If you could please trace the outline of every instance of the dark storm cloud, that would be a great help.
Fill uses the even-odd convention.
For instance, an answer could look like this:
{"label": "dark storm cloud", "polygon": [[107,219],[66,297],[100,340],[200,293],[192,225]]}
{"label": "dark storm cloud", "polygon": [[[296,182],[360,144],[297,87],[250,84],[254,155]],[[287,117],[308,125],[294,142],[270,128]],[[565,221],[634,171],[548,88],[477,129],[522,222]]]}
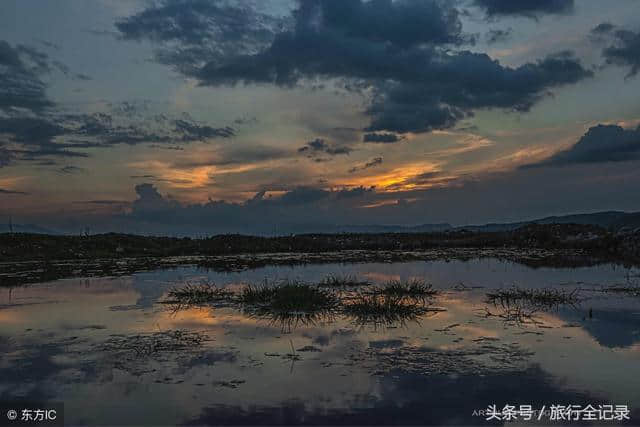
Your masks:
{"label": "dark storm cloud", "polygon": [[599,125],[589,129],[587,133],[572,147],[565,151],[558,153],[550,158],[539,163],[525,166],[525,168],[529,168],[539,166],[562,166],[574,164],[613,162],[619,162],[637,159],[640,159],[640,126],[636,129],[625,129],[616,125]]}
{"label": "dark storm cloud", "polygon": [[[215,1],[198,1],[191,5],[178,0],[164,2],[161,7],[153,7],[116,24],[125,39],[150,40],[164,47],[177,45],[181,55],[160,62],[170,62],[186,74],[197,77],[203,85],[234,85],[238,83],[266,83],[289,87],[310,79],[337,79],[349,90],[371,89],[375,96],[366,112],[371,118],[367,131],[422,132],[451,127],[477,109],[496,108],[526,111],[554,87],[575,83],[592,75],[577,59],[567,54],[555,55],[515,68],[503,66],[486,55],[458,49],[472,39],[463,33],[457,10],[449,3],[432,0],[379,0],[366,2],[362,0],[300,0],[290,19],[292,23],[256,42],[252,15],[239,22]],[[491,13],[516,13],[525,14],[566,11],[573,5],[573,1],[500,2],[511,5],[501,7],[488,1],[482,4]],[[244,34],[252,48],[228,50],[228,44],[234,45]],[[218,35],[220,25],[230,25],[228,34]],[[203,45],[217,54],[198,52]]]}
{"label": "dark storm cloud", "polygon": [[213,0],[164,0],[137,14],[116,23],[116,28],[123,39],[136,41],[147,40],[162,43],[163,47],[156,51],[156,59],[160,62],[174,67],[185,74],[193,74],[204,62],[227,56],[253,52],[269,43],[273,39],[275,31],[285,23],[281,20],[255,11],[250,6]]}
{"label": "dark storm cloud", "polygon": [[[338,24],[325,18],[325,12],[333,12],[334,2],[306,1],[296,14],[296,26],[294,31],[280,33],[269,47],[255,54],[231,56],[224,61],[212,61],[202,68],[198,75],[204,85],[233,85],[239,82],[250,83],[270,83],[282,86],[291,86],[305,79],[320,78],[334,78],[357,83],[355,87],[372,89],[375,96],[366,112],[371,118],[367,131],[421,132],[452,127],[460,120],[470,115],[474,109],[497,108],[526,111],[554,87],[575,83],[592,75],[578,60],[566,52],[515,68],[505,67],[484,54],[461,50],[455,51],[435,44],[446,37],[429,36],[432,43],[424,46],[427,35],[414,35],[415,41],[389,39],[384,32],[363,33],[358,27],[359,21],[353,22],[355,30],[349,31],[349,13]],[[409,0],[403,3],[425,4],[433,2]],[[397,14],[405,11],[395,3],[390,7],[398,7]],[[441,10],[441,14],[446,14],[444,6],[429,11]],[[359,4],[359,0],[350,3]]]}
{"label": "dark storm cloud", "polygon": [[405,138],[400,136],[394,133],[368,133],[363,136],[363,142],[368,143],[383,143],[385,144],[399,142]]}
{"label": "dark storm cloud", "polygon": [[[240,43],[248,39],[261,36],[263,32],[254,28],[260,26],[259,16],[252,9],[238,5],[231,6],[215,0],[165,0],[138,14],[115,23],[117,28],[125,39],[136,40],[148,39],[158,41],[166,41],[177,40],[185,43],[196,44],[200,43],[205,39],[216,39],[221,38],[226,42]],[[253,34],[245,34],[250,30],[255,30]]]}
{"label": "dark storm cloud", "polygon": [[362,39],[378,42],[387,42],[397,47],[403,48],[427,43],[432,44],[461,44],[470,41],[462,33],[462,26],[456,9],[445,6],[443,2],[427,0],[378,0],[366,2],[359,0],[302,0],[296,14],[296,26],[298,32],[304,32],[318,28],[323,28],[341,33],[350,38]]}
{"label": "dark storm cloud", "polygon": [[453,127],[459,120],[471,115],[474,109],[489,108],[498,108],[526,112],[553,87],[575,83],[592,75],[592,71],[585,70],[569,51],[551,55],[535,63],[529,63],[516,68],[504,67],[486,55],[464,51],[430,58],[421,67],[417,64],[412,67],[408,61],[403,72],[403,79],[386,83],[378,87],[378,92],[367,112],[372,118],[368,131],[422,132]]}
{"label": "dark storm cloud", "polygon": [[485,10],[487,15],[491,17],[500,16],[517,15],[531,17],[536,17],[546,14],[566,14],[572,12],[574,8],[574,0],[474,0],[475,4]]}
{"label": "dark storm cloud", "polygon": [[297,27],[297,31],[305,31],[317,25],[342,33],[349,37],[389,43],[402,47],[425,43],[447,43],[458,44],[468,40],[461,33],[461,26],[456,9],[442,6],[441,2],[429,0],[378,0],[371,2],[356,0],[301,0],[299,10],[290,18],[279,18],[257,12],[248,5],[230,4],[215,0],[166,0],[137,14],[116,23],[116,27],[125,40],[149,40],[163,46],[156,51],[156,58],[159,62],[173,66],[187,75],[199,75],[198,69],[207,62],[221,63],[237,55],[253,55],[268,47],[285,28]]}
{"label": "dark storm cloud", "polygon": [[[208,63],[198,74],[204,84],[234,84],[241,81],[273,83],[284,86],[290,86],[305,78],[322,77],[344,77],[358,79],[398,78],[410,73],[414,78],[423,70],[414,70],[409,65],[417,65],[434,56],[434,49],[423,49],[422,44],[429,41],[431,47],[453,37],[448,31],[438,27],[444,32],[432,35],[432,29],[425,29],[428,34],[402,32],[404,39],[394,39],[387,30],[398,24],[399,20],[388,23],[391,27],[372,28],[369,34],[358,28],[361,20],[350,13],[337,23],[335,19],[328,19],[341,2],[333,1],[305,1],[295,14],[296,23],[295,30],[279,33],[269,47],[253,55],[239,55]],[[428,19],[443,19],[445,8],[432,6],[429,13],[440,13]],[[411,0],[404,2],[394,2],[392,8],[398,8],[400,3],[425,4],[435,4],[430,1]],[[360,0],[345,2],[355,7],[365,7]],[[367,9],[386,2],[365,2]],[[399,8],[395,15],[405,11]],[[354,26],[354,31],[349,30],[350,25]]]}

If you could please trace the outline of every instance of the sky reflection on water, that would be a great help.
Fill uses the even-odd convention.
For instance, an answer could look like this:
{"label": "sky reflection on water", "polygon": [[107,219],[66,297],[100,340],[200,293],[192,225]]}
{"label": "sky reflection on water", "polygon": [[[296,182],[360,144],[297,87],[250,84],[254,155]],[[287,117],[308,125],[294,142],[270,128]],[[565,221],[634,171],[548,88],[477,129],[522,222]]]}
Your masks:
{"label": "sky reflection on water", "polygon": [[[142,273],[130,277],[63,280],[0,291],[0,400],[30,399],[63,401],[66,406],[66,422],[72,424],[302,424],[484,424],[484,420],[470,414],[491,404],[626,404],[633,408],[640,406],[640,299],[597,292],[602,286],[627,282],[634,273],[612,265],[575,269],[532,268],[496,260],[400,263],[396,264],[314,265],[291,267],[269,267],[238,273],[215,273],[190,268]],[[386,326],[362,325],[340,315],[307,324],[287,325],[246,315],[233,308],[195,307],[175,312],[158,303],[172,286],[209,280],[221,286],[239,287],[243,284],[289,278],[317,282],[330,274],[353,274],[376,283],[420,277],[443,291],[434,303],[447,310],[414,321]],[[535,314],[538,324],[516,324],[486,315],[485,293],[492,288],[511,286],[581,288],[584,299],[579,305]],[[182,348],[184,336],[173,336],[174,331],[185,331],[203,339]],[[159,347],[130,349],[128,345],[141,342],[140,336]]]}

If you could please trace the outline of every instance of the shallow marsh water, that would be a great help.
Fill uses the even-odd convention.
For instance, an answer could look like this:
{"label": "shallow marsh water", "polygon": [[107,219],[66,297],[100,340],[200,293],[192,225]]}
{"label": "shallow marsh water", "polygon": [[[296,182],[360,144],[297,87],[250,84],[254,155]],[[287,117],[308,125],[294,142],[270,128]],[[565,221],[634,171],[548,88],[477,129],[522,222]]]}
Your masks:
{"label": "shallow marsh water", "polygon": [[[573,269],[532,268],[494,259],[469,261],[307,265],[292,267],[267,267],[235,273],[216,273],[187,266],[114,278],[69,279],[0,290],[0,400],[31,400],[64,402],[66,424],[122,425],[225,424],[475,424],[486,424],[485,418],[472,413],[490,405],[574,405],[601,404],[629,405],[632,424],[640,424],[640,297],[601,292],[604,287],[638,282],[638,272],[611,265]],[[443,309],[418,319],[390,324],[365,324],[338,314],[303,323],[285,323],[244,313],[234,307],[189,307],[178,310],[160,303],[171,288],[190,283],[209,282],[232,289],[268,280],[295,279],[316,283],[330,275],[354,275],[380,285],[390,280],[423,279],[441,291],[432,306]],[[515,285],[522,288],[579,289],[580,304],[538,311],[525,319],[504,318],[504,307],[486,303],[486,292]]]}

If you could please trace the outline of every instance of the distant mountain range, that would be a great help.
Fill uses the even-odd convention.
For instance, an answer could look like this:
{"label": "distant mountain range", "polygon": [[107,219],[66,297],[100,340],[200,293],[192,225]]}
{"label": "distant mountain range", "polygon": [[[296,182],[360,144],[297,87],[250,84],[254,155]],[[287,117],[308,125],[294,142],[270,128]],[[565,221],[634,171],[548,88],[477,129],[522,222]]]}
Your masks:
{"label": "distant mountain range", "polygon": [[455,227],[449,224],[426,224],[415,226],[379,226],[375,225],[371,226],[350,226],[338,228],[345,232],[366,233],[418,233],[466,230],[476,232],[493,232],[514,230],[530,224],[570,224],[593,225],[599,226],[611,230],[619,230],[623,228],[640,228],[640,212],[630,213],[615,211],[608,211],[589,214],[577,214],[561,216],[553,216],[527,221],[508,223],[492,223],[481,225],[468,225]]}
{"label": "distant mountain range", "polygon": [[[453,226],[447,223],[427,224],[412,226],[390,225],[356,225],[334,226],[302,226],[295,230],[296,234],[315,233],[369,233],[373,234],[388,233],[423,233],[466,230],[474,232],[493,232],[514,230],[530,224],[571,224],[594,225],[615,231],[625,228],[635,229],[640,227],[640,212],[629,213],[617,211],[607,211],[589,214],[579,214],[560,216],[553,216],[526,221],[507,223],[492,223],[480,225]],[[12,224],[13,232],[20,233],[47,234],[54,235],[63,233],[32,224]],[[11,231],[8,224],[1,224],[0,233]]]}
{"label": "distant mountain range", "polygon": [[506,231],[516,229],[529,224],[571,224],[594,225],[613,230],[619,230],[623,228],[640,228],[640,212],[630,213],[615,211],[607,211],[589,214],[579,214],[560,216],[553,216],[527,221],[511,223],[493,223],[482,225],[473,226],[455,227],[458,229],[465,229],[471,231]]}
{"label": "distant mountain range", "polygon": [[11,224],[13,225],[5,224],[0,224],[0,233],[6,233],[11,232],[11,230],[15,233],[46,234],[53,235],[62,234],[55,231],[46,228],[31,224]]}

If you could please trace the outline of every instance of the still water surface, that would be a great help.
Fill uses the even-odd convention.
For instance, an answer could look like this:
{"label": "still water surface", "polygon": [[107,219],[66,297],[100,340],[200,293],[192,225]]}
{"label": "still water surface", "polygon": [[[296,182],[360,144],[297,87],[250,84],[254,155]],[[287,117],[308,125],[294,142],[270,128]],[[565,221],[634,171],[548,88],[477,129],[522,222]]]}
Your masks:
{"label": "still water surface", "polygon": [[[127,277],[64,280],[0,290],[0,400],[64,401],[66,424],[122,425],[225,424],[484,424],[484,417],[473,416],[474,409],[505,405],[606,404],[629,405],[632,419],[639,420],[640,396],[640,298],[599,292],[605,286],[636,283],[638,271],[609,265],[574,269],[533,268],[492,259],[470,261],[311,265],[291,267],[269,267],[237,273],[215,273],[188,267],[173,270],[142,273]],[[442,309],[417,320],[390,324],[364,324],[337,315],[307,324],[287,324],[249,316],[232,307],[196,307],[175,311],[159,303],[172,287],[205,281],[234,289],[264,280],[297,279],[316,283],[331,274],[351,274],[378,284],[393,280],[423,279],[443,291],[432,304]],[[486,292],[515,285],[524,288],[557,287],[568,290],[580,288],[581,304],[536,312],[533,321],[509,321],[499,316],[501,308],[486,303]]]}

